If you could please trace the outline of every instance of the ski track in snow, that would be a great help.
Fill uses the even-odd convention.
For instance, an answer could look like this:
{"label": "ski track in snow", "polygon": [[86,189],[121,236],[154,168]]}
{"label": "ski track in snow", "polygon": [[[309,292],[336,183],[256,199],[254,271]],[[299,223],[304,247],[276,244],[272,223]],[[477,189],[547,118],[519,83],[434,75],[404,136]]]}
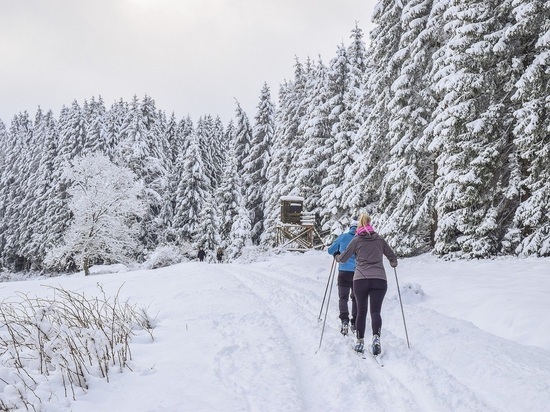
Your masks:
{"label": "ski track in snow", "polygon": [[[248,393],[260,393],[250,405],[250,410],[280,410],[293,411],[316,410],[366,410],[372,408],[379,410],[436,411],[481,411],[532,410],[530,403],[540,405],[541,397],[546,397],[550,405],[550,360],[547,352],[541,349],[521,345],[489,334],[464,321],[452,318],[415,305],[407,305],[412,344],[409,351],[404,335],[402,316],[397,298],[389,292],[383,307],[384,326],[382,335],[384,368],[380,367],[372,358],[360,359],[348,348],[354,337],[341,337],[337,315],[337,294],[333,291],[321,349],[316,353],[323,324],[317,320],[326,280],[304,277],[302,270],[292,270],[287,267],[269,271],[242,266],[233,265],[220,268],[224,274],[234,276],[255,298],[259,307],[252,318],[234,319],[244,327],[254,327],[265,344],[260,348],[246,348],[255,360],[240,369],[280,368],[281,382],[258,382],[251,374],[236,386],[248,389]],[[485,382],[491,382],[491,388],[497,380],[502,380],[502,393],[485,392]],[[232,364],[222,356],[231,356],[230,345],[225,353],[220,353],[219,364]],[[231,321],[227,331],[237,331],[234,339],[239,340],[238,325]],[[289,399],[293,402],[284,405],[278,404],[277,399]],[[479,363],[476,359],[492,359],[490,364]],[[510,377],[515,377],[515,387],[509,387]],[[353,384],[343,388],[339,382],[349,382]],[[264,392],[272,391],[273,396],[267,398]],[[398,330],[397,336],[387,328]],[[351,379],[342,379],[342,374],[347,375]],[[273,351],[274,358],[266,355]],[[368,319],[367,332],[371,328]],[[456,355],[449,359],[449,353]]]}

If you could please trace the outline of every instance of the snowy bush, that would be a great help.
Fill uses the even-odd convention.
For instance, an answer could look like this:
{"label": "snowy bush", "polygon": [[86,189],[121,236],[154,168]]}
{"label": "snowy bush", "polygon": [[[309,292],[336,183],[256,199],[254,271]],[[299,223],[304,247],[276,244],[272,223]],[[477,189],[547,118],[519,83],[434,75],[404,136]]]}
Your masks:
{"label": "snowy bush", "polygon": [[180,263],[184,258],[179,248],[175,246],[159,246],[148,256],[147,260],[143,263],[142,267],[145,269],[154,269],[169,266],[175,264]]}
{"label": "snowy bush", "polygon": [[0,319],[0,410],[41,410],[39,405],[52,399],[75,398],[86,391],[90,377],[102,378],[108,381],[111,371],[123,372],[131,358],[129,343],[136,329],[146,330],[152,338],[153,323],[145,311],[120,300],[119,293],[109,299],[99,285],[100,297],[92,297],[58,288],[52,288],[54,296],[50,298],[33,298],[20,294],[15,298],[1,302]]}
{"label": "snowy bush", "polygon": [[240,249],[240,256],[232,260],[239,263],[247,263],[266,260],[269,256],[273,256],[276,252],[274,250],[268,247],[264,246],[245,246]]}
{"label": "snowy bush", "polygon": [[425,297],[425,293],[422,289],[421,285],[414,283],[406,283],[400,286],[401,295],[404,303],[410,303],[408,304],[422,302]]}

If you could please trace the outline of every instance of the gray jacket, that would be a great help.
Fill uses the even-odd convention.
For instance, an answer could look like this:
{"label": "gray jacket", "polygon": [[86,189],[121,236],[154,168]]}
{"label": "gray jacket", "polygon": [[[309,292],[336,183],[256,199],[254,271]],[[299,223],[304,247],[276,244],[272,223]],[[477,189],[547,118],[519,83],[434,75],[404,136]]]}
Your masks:
{"label": "gray jacket", "polygon": [[351,256],[355,255],[356,262],[356,266],[353,280],[366,279],[382,279],[387,280],[383,262],[383,255],[392,263],[397,264],[397,258],[395,254],[383,238],[374,232],[362,234],[354,237],[342,254],[337,256],[336,259],[339,262],[346,262]]}

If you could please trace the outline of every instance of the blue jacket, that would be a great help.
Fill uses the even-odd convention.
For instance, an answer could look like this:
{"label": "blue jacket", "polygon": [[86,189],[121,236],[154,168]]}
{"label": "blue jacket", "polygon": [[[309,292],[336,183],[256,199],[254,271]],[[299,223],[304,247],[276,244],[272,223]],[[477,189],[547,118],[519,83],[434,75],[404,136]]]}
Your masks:
{"label": "blue jacket", "polygon": [[[328,249],[328,253],[332,255],[338,251],[341,253],[345,251],[348,245],[354,237],[356,230],[357,226],[351,226],[348,232],[340,235],[333,243]],[[345,263],[339,263],[339,271],[349,271],[354,272],[356,264],[355,261],[355,257],[351,256]]]}

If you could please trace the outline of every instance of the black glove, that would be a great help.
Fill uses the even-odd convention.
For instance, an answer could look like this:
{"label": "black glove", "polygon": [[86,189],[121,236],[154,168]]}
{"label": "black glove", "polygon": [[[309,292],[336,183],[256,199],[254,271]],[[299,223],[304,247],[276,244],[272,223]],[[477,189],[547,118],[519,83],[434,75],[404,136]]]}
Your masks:
{"label": "black glove", "polygon": [[339,252],[341,251],[336,251],[335,253],[334,251],[333,257],[335,258],[342,253]]}
{"label": "black glove", "polygon": [[390,262],[391,267],[395,268],[396,266],[397,268],[398,263],[397,261],[394,261]]}

